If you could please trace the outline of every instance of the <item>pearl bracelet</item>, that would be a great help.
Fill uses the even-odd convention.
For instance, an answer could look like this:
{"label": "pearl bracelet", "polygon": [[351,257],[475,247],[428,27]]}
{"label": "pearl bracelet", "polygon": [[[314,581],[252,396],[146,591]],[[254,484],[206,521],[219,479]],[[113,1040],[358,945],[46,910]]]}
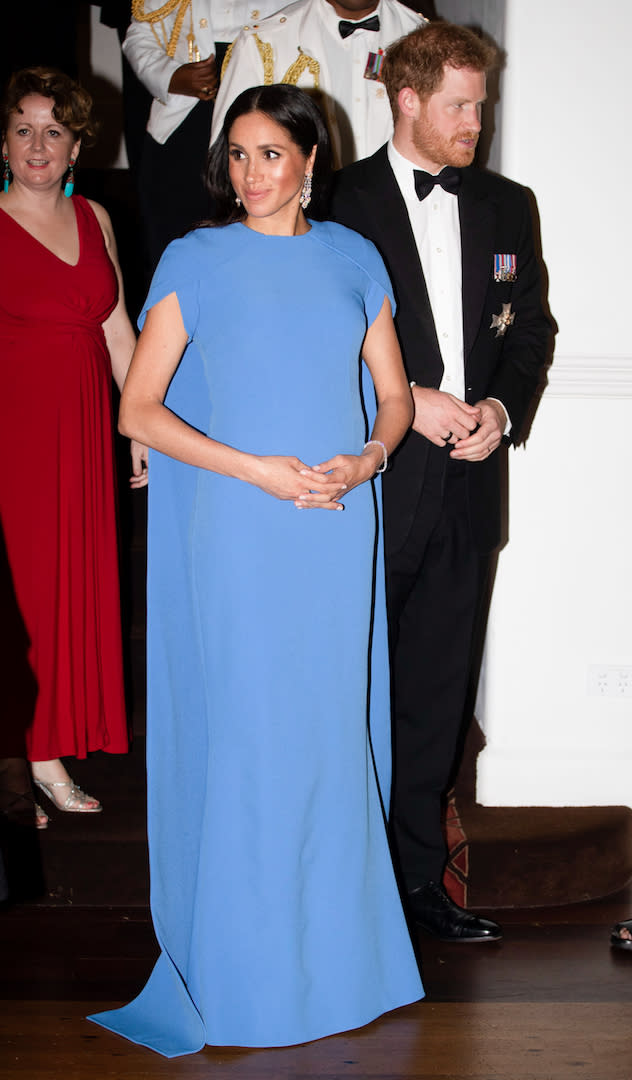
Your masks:
{"label": "pearl bracelet", "polygon": [[381,447],[383,454],[383,461],[380,467],[376,469],[376,473],[382,473],[386,470],[388,462],[388,457],[386,447],[381,441],[372,439],[365,443],[363,449],[365,449],[372,445],[377,445]]}

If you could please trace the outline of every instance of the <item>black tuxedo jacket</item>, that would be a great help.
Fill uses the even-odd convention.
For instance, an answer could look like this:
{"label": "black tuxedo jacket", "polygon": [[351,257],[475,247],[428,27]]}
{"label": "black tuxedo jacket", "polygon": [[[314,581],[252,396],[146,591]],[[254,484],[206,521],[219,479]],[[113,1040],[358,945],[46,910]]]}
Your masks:
{"label": "black tuxedo jacket", "polygon": [[[542,307],[540,272],[534,249],[532,220],[525,189],[501,177],[471,167],[464,170],[458,196],[462,253],[462,296],[466,401],[472,404],[488,396],[501,400],[511,418],[511,439],[516,442],[546,360],[550,325]],[[332,202],[332,218],[371,239],[379,249],[391,278],[397,304],[395,321],[408,378],[422,386],[438,388],[444,371],[426,286],[405,204],[389,163],[385,146],[374,155],[339,172]],[[421,494],[430,442],[411,429],[399,446],[383,479],[387,551],[397,551],[406,540]],[[474,541],[480,553],[491,552],[500,542],[500,454],[494,453],[485,462],[466,463],[470,517]],[[516,255],[517,275],[514,283],[494,281],[494,257],[495,253]],[[515,321],[502,336],[491,326],[492,316],[501,314],[503,304],[510,304]]]}

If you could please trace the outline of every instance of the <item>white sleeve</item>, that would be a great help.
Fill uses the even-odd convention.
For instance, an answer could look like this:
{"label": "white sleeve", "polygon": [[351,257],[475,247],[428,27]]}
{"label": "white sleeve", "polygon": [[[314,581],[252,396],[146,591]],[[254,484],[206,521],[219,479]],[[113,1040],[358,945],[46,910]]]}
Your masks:
{"label": "white sleeve", "polygon": [[181,65],[178,60],[170,58],[158,44],[149,23],[132,20],[122,46],[123,52],[137,76],[154,98],[166,104],[169,97],[169,85],[172,75]]}
{"label": "white sleeve", "polygon": [[211,144],[215,141],[221,130],[226,112],[232,103],[245,89],[262,84],[264,80],[263,63],[253,33],[243,29],[234,41],[230,58],[220,85],[213,113],[211,136]]}

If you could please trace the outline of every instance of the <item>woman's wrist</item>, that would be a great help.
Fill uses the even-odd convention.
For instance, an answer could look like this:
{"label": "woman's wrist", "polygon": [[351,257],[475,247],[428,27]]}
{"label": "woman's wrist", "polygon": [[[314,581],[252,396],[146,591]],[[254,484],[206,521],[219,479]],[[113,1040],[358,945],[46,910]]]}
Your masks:
{"label": "woman's wrist", "polygon": [[374,473],[381,473],[386,470],[388,462],[388,457],[386,447],[380,440],[370,439],[365,444],[362,452],[362,456],[370,457],[375,462]]}
{"label": "woman's wrist", "polygon": [[234,467],[232,474],[235,478],[258,487],[265,478],[266,464],[264,457],[244,451],[237,451],[237,456],[235,460]]}

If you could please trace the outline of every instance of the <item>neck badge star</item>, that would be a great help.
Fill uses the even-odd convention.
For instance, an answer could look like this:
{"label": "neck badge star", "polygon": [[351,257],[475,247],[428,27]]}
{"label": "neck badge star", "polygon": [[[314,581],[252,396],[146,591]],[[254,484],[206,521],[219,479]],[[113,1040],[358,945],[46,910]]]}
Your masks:
{"label": "neck badge star", "polygon": [[513,325],[515,318],[515,313],[511,312],[511,303],[503,303],[501,312],[496,315],[492,315],[492,320],[490,325],[490,329],[496,329],[496,338],[504,336],[509,326]]}

